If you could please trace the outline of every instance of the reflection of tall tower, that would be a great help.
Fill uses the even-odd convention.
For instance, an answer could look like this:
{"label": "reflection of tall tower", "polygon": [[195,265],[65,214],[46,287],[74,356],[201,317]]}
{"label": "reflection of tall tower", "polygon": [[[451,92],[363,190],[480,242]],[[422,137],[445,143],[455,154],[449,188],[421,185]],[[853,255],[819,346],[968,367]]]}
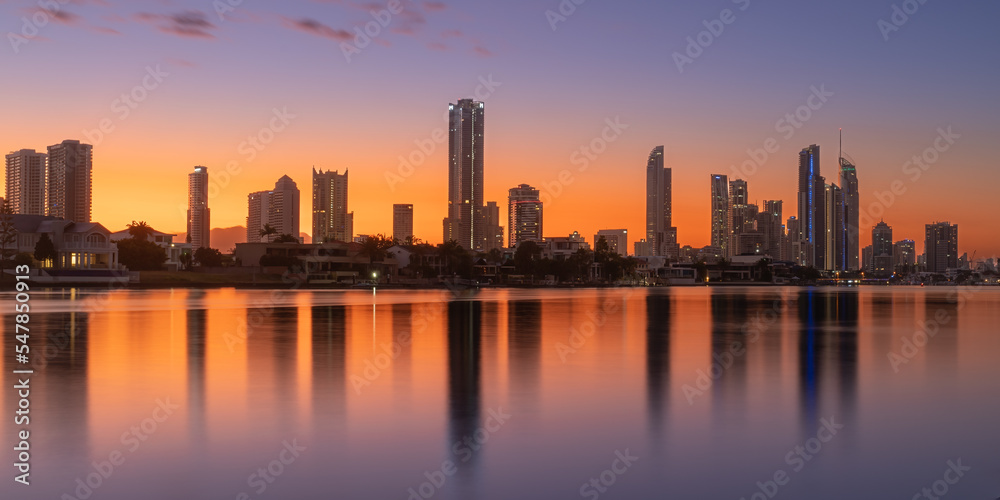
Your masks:
{"label": "reflection of tall tower", "polygon": [[651,429],[659,432],[665,417],[664,402],[668,400],[668,395],[670,370],[671,322],[673,314],[670,288],[665,289],[650,289],[645,299],[646,315],[646,371],[648,420]]}
{"label": "reflection of tall tower", "polygon": [[317,426],[324,426],[330,423],[331,418],[343,417],[345,413],[345,402],[347,309],[343,306],[313,306],[311,310],[312,348],[312,406]]}
{"label": "reflection of tall tower", "polygon": [[285,403],[296,400],[298,353],[298,307],[274,307],[273,309],[259,308],[248,308],[246,312],[248,329],[246,340],[247,365],[253,367],[249,374],[248,384],[259,389],[251,392],[250,406],[269,410],[274,412],[273,417],[269,420],[284,429],[295,420],[295,405]]}
{"label": "reflection of tall tower", "polygon": [[207,313],[202,300],[205,294],[204,290],[191,290],[187,298],[192,302],[188,306],[186,314],[186,327],[188,400],[187,405],[191,440],[196,446],[206,442],[206,427],[205,423],[206,403],[206,345]]}
{"label": "reflection of tall tower", "polygon": [[[729,361],[729,367],[725,369],[725,374],[712,385],[713,407],[741,413],[745,407],[747,378],[747,337],[742,328],[747,324],[752,305],[745,293],[723,289],[713,289],[711,297],[711,357],[713,362],[723,364]],[[737,343],[742,345],[742,354],[734,353],[733,345]],[[713,416],[720,417],[724,416],[719,414],[721,410],[716,410]],[[763,331],[760,335],[767,335]]]}
{"label": "reflection of tall tower", "polygon": [[[512,301],[508,303],[508,311],[507,332],[511,398],[513,407],[529,407],[534,401],[533,395],[537,394],[540,381],[541,359],[541,342],[542,302],[538,300],[529,301]],[[519,398],[524,397],[531,400],[526,403]]]}
{"label": "reflection of tall tower", "polygon": [[[31,315],[31,330],[46,334],[31,336],[32,361],[31,396],[38,399],[31,402],[30,414],[32,455],[54,457],[61,455],[73,457],[91,457],[89,419],[90,414],[88,383],[90,375],[89,352],[89,314],[80,312],[54,312]],[[2,342],[4,352],[14,352],[13,317],[5,316],[5,333]],[[16,391],[10,390],[4,396],[4,413],[13,416],[17,405]],[[3,367],[6,373],[28,367],[7,362],[5,355]]]}
{"label": "reflection of tall tower", "polygon": [[[481,337],[482,305],[481,301],[450,301],[447,306],[448,322],[448,407],[450,430],[447,446],[450,452],[453,444],[473,435],[480,424],[480,407]],[[457,464],[463,458],[475,462],[476,453],[471,459],[459,456],[453,457]]]}
{"label": "reflection of tall tower", "polygon": [[831,400],[823,396],[834,395],[830,389],[837,388],[835,403],[839,406],[834,413],[846,419],[852,419],[856,402],[858,345],[858,295],[856,291],[843,291],[809,290],[800,292],[798,296],[798,309],[800,326],[799,347],[799,374],[802,411],[802,432],[807,433],[814,432],[819,418],[828,412],[820,412],[821,402]]}

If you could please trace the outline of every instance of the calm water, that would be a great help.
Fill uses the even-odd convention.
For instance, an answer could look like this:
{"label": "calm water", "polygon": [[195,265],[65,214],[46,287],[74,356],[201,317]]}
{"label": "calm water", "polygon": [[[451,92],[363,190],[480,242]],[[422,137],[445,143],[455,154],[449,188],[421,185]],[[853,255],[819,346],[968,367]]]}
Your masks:
{"label": "calm water", "polygon": [[[948,488],[947,498],[990,499],[1000,497],[1000,335],[1000,289],[910,288],[808,289],[699,287],[670,289],[496,290],[456,298],[447,291],[143,291],[35,293],[31,300],[32,348],[37,372],[31,379],[31,487],[14,484],[10,465],[0,491],[2,499],[361,499],[441,498],[445,499],[666,498],[759,499],[769,493],[792,499],[912,498],[924,488]],[[3,316],[3,462],[13,458],[15,398],[13,316]]]}

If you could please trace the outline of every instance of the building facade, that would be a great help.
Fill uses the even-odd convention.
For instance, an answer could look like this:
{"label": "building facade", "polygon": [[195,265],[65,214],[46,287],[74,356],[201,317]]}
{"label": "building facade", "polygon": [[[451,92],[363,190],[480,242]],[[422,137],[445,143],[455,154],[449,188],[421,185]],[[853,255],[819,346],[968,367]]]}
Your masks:
{"label": "building facade", "polygon": [[484,103],[468,99],[461,99],[457,103],[449,104],[449,134],[448,151],[449,159],[448,216],[443,220],[444,232],[444,241],[456,241],[464,248],[470,250],[482,250],[485,245],[486,236],[483,217],[484,163]]}
{"label": "building facade", "polygon": [[[246,228],[248,243],[263,242],[271,242],[280,235],[291,235],[298,239],[300,238],[300,192],[295,182],[285,174],[277,181],[273,190],[256,192],[248,194],[248,212]],[[274,234],[261,235],[266,225],[274,229]]]}
{"label": "building facade", "polygon": [[892,228],[883,221],[881,221],[872,228],[872,237],[871,272],[878,277],[888,277],[894,272],[893,255],[894,250],[893,247]]}
{"label": "building facade", "polygon": [[406,244],[411,242],[414,235],[413,230],[413,204],[393,204],[393,231],[392,235],[393,239],[402,244]]}
{"label": "building facade", "polygon": [[23,149],[6,155],[6,185],[5,200],[11,205],[12,213],[26,215],[46,215],[48,203],[47,194],[47,155],[30,149]]}
{"label": "building facade", "polygon": [[841,148],[840,160],[840,183],[843,199],[843,234],[842,238],[843,256],[843,269],[854,271],[859,270],[860,224],[860,202],[859,187],[857,175],[857,168],[852,160],[843,153]]}
{"label": "building facade", "polygon": [[727,175],[712,174],[711,177],[711,213],[710,217],[711,229],[711,246],[717,247],[722,250],[722,254],[728,256],[730,233],[729,198],[729,185]]}
{"label": "building facade", "polygon": [[607,243],[610,250],[624,257],[628,255],[628,233],[627,229],[604,229],[598,231],[593,238],[595,251],[597,246],[597,242],[603,237]]}
{"label": "building facade", "polygon": [[312,238],[314,243],[322,243],[328,241],[334,241],[351,242],[353,237],[353,212],[348,212],[348,171],[341,175],[336,171],[317,171],[313,168],[313,229]]}
{"label": "building facade", "polygon": [[947,222],[936,222],[925,226],[925,252],[926,268],[927,272],[943,273],[950,269],[958,269],[958,225]]}
{"label": "building facade", "polygon": [[92,203],[92,181],[91,183],[93,149],[91,145],[83,144],[76,140],[66,140],[59,144],[48,147],[47,190],[47,210],[45,214],[77,222],[90,222]]}
{"label": "building facade", "polygon": [[823,212],[822,197],[824,193],[824,181],[820,174],[820,147],[816,145],[810,145],[799,152],[798,180],[798,209],[799,233],[798,238],[801,244],[804,258],[799,264],[809,266],[814,266],[819,269],[823,268],[822,258],[824,245]]}
{"label": "building facade", "polygon": [[195,166],[193,172],[189,174],[189,200],[187,214],[187,235],[193,251],[202,248],[210,248],[210,210],[208,206],[208,190],[209,178],[206,166]]}
{"label": "building facade", "polygon": [[672,226],[672,207],[671,194],[672,188],[671,169],[664,166],[664,146],[657,146],[650,153],[647,161],[646,172],[646,238],[653,256],[665,256],[676,258],[679,253],[676,228]]}
{"label": "building facade", "polygon": [[522,241],[542,242],[543,212],[538,190],[525,183],[509,190],[508,207],[508,224],[509,238],[508,247],[513,248]]}

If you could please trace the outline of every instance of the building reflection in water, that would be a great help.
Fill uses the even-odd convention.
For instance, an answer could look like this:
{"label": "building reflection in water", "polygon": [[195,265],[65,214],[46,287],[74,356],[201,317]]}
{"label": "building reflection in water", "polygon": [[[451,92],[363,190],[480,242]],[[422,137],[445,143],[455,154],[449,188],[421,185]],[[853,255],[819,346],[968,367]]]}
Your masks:
{"label": "building reflection in water", "polygon": [[206,407],[206,357],[207,313],[204,301],[205,294],[204,290],[191,289],[188,293],[188,304],[186,314],[187,384],[188,402],[186,407],[191,431],[190,436],[191,442],[197,446],[206,443],[206,425],[205,421]]}
{"label": "building reflection in water", "polygon": [[312,333],[312,405],[314,416],[314,424],[320,433],[329,430],[344,422],[345,413],[347,384],[346,375],[346,341],[348,316],[349,312],[346,306],[339,305],[315,306],[310,308]]}
{"label": "building reflection in water", "polygon": [[[7,365],[8,370],[33,369],[34,373],[30,377],[32,403],[30,418],[32,446],[37,448],[37,456],[89,456],[91,452],[89,438],[90,413],[88,384],[90,375],[89,352],[89,314],[84,312],[55,312],[31,315],[30,320],[32,366]],[[4,316],[5,328],[9,329],[4,341],[5,352],[14,352],[15,333],[13,316]],[[9,390],[8,407],[12,416],[17,405],[17,391]],[[11,386],[17,382],[11,377]]]}
{"label": "building reflection in water", "polygon": [[447,306],[448,408],[449,434],[446,444],[450,458],[457,465],[459,478],[471,478],[475,475],[478,458],[481,454],[481,450],[469,454],[467,444],[457,445],[473,437],[482,424],[481,409],[481,341],[482,303],[478,301],[450,301]]}
{"label": "building reflection in water", "polygon": [[[858,290],[824,290],[808,289],[799,292],[797,305],[800,325],[799,346],[799,372],[802,432],[807,435],[815,432],[820,418],[832,416],[848,422],[853,421],[857,396],[858,322]],[[832,396],[835,407],[830,409],[821,408],[825,396]]]}
{"label": "building reflection in water", "polygon": [[508,330],[507,334],[509,363],[508,367],[511,404],[523,411],[535,411],[540,381],[542,321],[542,302],[538,300],[526,300],[508,302]]}
{"label": "building reflection in water", "polygon": [[[750,302],[743,291],[714,288],[711,297],[711,371],[719,370],[722,374],[712,383],[713,416],[727,421],[741,416],[745,413],[747,386],[747,361],[749,346],[744,330],[750,316]],[[761,337],[767,334],[763,331]]]}
{"label": "building reflection in water", "polygon": [[646,319],[646,373],[648,422],[651,434],[658,437],[663,425],[666,414],[665,404],[669,399],[669,385],[671,344],[673,309],[673,302],[670,288],[663,289],[650,289],[645,297]]}

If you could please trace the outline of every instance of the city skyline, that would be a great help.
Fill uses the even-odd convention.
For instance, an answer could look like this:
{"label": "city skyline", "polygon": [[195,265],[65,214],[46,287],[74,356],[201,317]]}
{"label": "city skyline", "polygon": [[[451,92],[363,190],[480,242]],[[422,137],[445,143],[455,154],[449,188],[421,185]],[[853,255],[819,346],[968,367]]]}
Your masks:
{"label": "city skyline", "polygon": [[[555,236],[577,230],[590,236],[603,227],[628,227],[638,241],[644,233],[644,206],[632,190],[644,177],[630,166],[642,163],[651,145],[663,144],[675,187],[672,206],[682,245],[710,245],[709,201],[701,189],[705,173],[746,178],[753,186],[753,201],[784,199],[786,216],[796,214],[794,167],[797,151],[807,144],[823,145],[828,182],[833,182],[840,127],[863,173],[860,205],[872,220],[860,224],[860,247],[871,243],[868,228],[884,215],[899,233],[919,241],[926,221],[950,219],[963,225],[963,249],[1000,255],[988,221],[968,216],[979,209],[974,200],[992,200],[987,185],[970,181],[990,172],[991,137],[996,136],[1000,104],[979,98],[995,86],[998,71],[960,48],[979,42],[994,5],[932,6],[885,41],[876,25],[890,10],[863,2],[841,3],[822,26],[789,29],[789,21],[809,11],[794,2],[752,5],[703,55],[679,72],[671,59],[715,12],[707,5],[650,5],[643,16],[622,14],[614,6],[589,3],[552,30],[541,5],[514,2],[512,7],[448,4],[413,35],[385,33],[391,47],[373,44],[348,64],[335,41],[277,23],[270,28],[289,35],[288,45],[302,49],[295,57],[254,40],[258,25],[245,21],[260,11],[246,4],[221,21],[206,6],[186,1],[170,7],[139,3],[131,9],[165,15],[188,8],[204,12],[211,36],[184,36],[126,19],[111,25],[120,35],[88,33],[77,25],[49,24],[39,39],[1,56],[25,76],[10,84],[26,103],[43,99],[62,110],[58,122],[15,102],[4,128],[4,151],[32,148],[39,151],[60,139],[75,138],[95,144],[94,219],[118,228],[139,217],[168,232],[184,231],[185,179],[175,174],[193,164],[206,165],[220,187],[211,201],[215,228],[245,225],[245,197],[283,174],[304,179],[311,167],[352,171],[356,233],[389,232],[392,203],[414,203],[416,236],[437,244],[446,214],[447,123],[441,105],[462,96],[481,100],[491,110],[484,199],[502,200],[508,187],[529,182],[548,196],[546,230]],[[328,27],[350,31],[368,21],[368,13],[340,5],[290,2],[261,18],[313,19]],[[433,43],[446,31],[461,28],[460,17],[501,19],[521,29],[524,39],[506,40],[505,30],[484,27],[479,53],[466,36],[444,41],[450,50],[433,50],[411,40]],[[49,93],[34,75],[51,64],[82,64],[103,69],[85,73],[79,87]],[[98,5],[67,5],[82,23],[101,24],[105,10]],[[641,40],[595,39],[593,32],[613,35],[615,28],[648,33]],[[115,101],[138,86],[145,99],[121,113]],[[629,92],[612,92],[624,73],[645,76]],[[399,70],[413,73],[405,93],[393,88]],[[617,199],[610,209],[591,202],[595,192]],[[559,113],[538,121],[546,104],[566,103]],[[940,94],[955,76],[964,82],[963,92]],[[599,49],[628,55],[612,59],[583,57]],[[137,170],[155,194],[129,185]],[[848,32],[860,35],[841,44],[818,43]],[[542,48],[561,49],[559,64],[550,64]],[[24,15],[7,3],[0,8],[14,20]],[[747,65],[771,53],[760,72]],[[262,65],[272,65],[276,71],[259,77]],[[889,208],[869,210],[881,198]],[[920,167],[913,156],[934,159]],[[856,83],[858,71],[866,75],[864,86]],[[332,142],[334,156],[321,151]],[[305,196],[300,210],[312,210]],[[236,42],[249,49],[235,54]],[[803,108],[809,120],[795,118]],[[793,34],[803,43],[786,43]]]}

